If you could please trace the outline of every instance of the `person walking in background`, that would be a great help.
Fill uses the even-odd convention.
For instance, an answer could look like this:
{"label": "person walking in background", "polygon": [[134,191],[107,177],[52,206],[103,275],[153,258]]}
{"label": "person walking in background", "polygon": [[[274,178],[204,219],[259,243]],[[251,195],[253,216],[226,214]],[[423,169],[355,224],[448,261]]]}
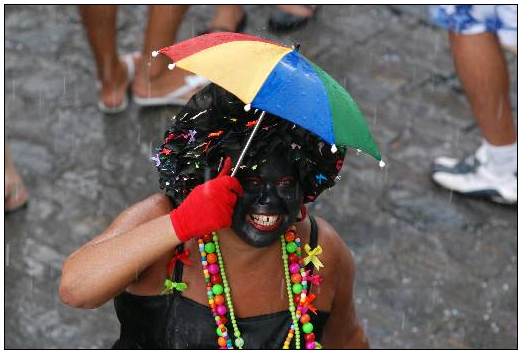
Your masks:
{"label": "person walking in background", "polygon": [[129,102],[127,92],[132,88],[133,100],[140,106],[152,106],[172,104],[184,105],[195,92],[207,83],[206,79],[193,75],[181,69],[168,70],[163,58],[150,62],[151,51],[167,46],[175,41],[176,35],[188,5],[149,5],[149,18],[142,52],[118,56],[116,41],[116,27],[117,5],[80,5],[80,13],[86,29],[88,39],[95,58],[100,89],[99,108],[103,113],[117,113],[125,110]]}
{"label": "person walking in background", "polygon": [[454,158],[442,157],[435,159],[432,176],[433,180],[443,187],[465,195],[487,198],[500,203],[517,204],[517,136],[509,96],[509,82],[507,65],[501,46],[513,50],[517,55],[517,5],[438,5],[430,7],[430,14],[433,21],[440,26],[449,30],[449,36],[455,67],[472,110],[484,139],[482,144],[475,153],[464,159],[458,160]]}

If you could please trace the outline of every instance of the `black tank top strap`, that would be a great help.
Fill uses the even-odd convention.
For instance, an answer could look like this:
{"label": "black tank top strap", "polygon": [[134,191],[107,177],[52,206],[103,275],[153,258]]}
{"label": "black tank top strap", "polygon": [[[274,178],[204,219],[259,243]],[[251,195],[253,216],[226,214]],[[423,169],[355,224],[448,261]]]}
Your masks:
{"label": "black tank top strap", "polygon": [[[310,234],[310,248],[313,249],[317,247],[318,243],[318,227],[315,219],[312,215],[308,214],[310,221],[311,225]],[[310,271],[309,276],[313,276],[313,263],[310,262],[309,264],[305,266],[305,269]],[[310,283],[308,286],[308,292],[311,293],[312,284]]]}
{"label": "black tank top strap", "polygon": [[[183,262],[182,264],[181,260],[177,259],[175,265],[173,273],[172,278],[173,281],[178,283],[182,282],[183,266]],[[183,253],[184,249],[184,244],[180,244],[176,247],[176,251],[179,253]]]}
{"label": "black tank top strap", "polygon": [[318,244],[318,229],[317,224],[315,218],[311,215],[309,215],[310,222],[311,222],[310,241],[310,246],[313,250]]}

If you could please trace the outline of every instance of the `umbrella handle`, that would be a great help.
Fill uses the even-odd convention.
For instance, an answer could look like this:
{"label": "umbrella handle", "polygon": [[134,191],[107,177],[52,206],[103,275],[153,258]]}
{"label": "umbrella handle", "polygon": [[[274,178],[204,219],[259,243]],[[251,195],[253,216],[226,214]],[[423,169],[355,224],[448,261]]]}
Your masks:
{"label": "umbrella handle", "polygon": [[240,155],[240,156],[235,166],[231,175],[233,177],[235,176],[244,157],[246,153],[247,149],[248,149],[255,134],[260,126],[261,122],[263,119],[266,112],[267,111],[262,111],[262,112],[244,148]]}

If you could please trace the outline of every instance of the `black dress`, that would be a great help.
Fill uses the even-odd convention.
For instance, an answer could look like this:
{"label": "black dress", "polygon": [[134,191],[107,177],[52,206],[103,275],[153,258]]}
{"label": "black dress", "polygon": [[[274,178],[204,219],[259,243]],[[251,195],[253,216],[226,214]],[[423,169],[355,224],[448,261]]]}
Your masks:
{"label": "black dress", "polygon": [[[117,316],[121,324],[120,337],[113,345],[113,349],[218,349],[215,321],[211,314],[210,307],[194,301],[183,296],[174,289],[174,293],[154,296],[140,296],[125,292],[118,295],[114,298],[114,302]],[[279,312],[246,318],[235,318],[245,343],[244,349],[281,349],[289,328],[292,323],[290,312],[287,310]],[[316,341],[320,342],[329,313],[318,311],[316,315],[309,311],[313,325]],[[317,244],[318,235],[316,221],[310,215],[311,225],[310,245],[313,249]],[[175,266],[174,277],[175,282],[181,282],[183,265],[178,259]],[[301,330],[301,348],[305,348],[304,334]],[[295,347],[295,341],[291,341],[291,348]],[[234,334],[230,323],[229,333]],[[306,266],[312,268],[312,264]]]}

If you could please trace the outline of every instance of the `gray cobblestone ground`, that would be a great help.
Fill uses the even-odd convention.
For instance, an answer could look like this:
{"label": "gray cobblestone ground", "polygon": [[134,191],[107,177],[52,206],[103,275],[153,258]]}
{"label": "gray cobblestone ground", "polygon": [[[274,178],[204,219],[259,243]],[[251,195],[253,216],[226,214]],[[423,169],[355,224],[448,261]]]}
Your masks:
{"label": "gray cobblestone ground", "polygon": [[[264,29],[268,6],[248,6],[248,32],[285,42],[301,41],[303,52],[345,85],[360,105],[389,164],[382,172],[369,156],[348,155],[340,184],[312,207],[313,213],[327,217],[354,251],[357,269],[355,296],[358,314],[374,348],[517,348],[517,210],[477,200],[464,199],[434,186],[429,179],[429,164],[437,154],[468,154],[479,144],[479,134],[453,68],[445,33],[425,22],[425,9],[402,6],[330,6],[321,8],[315,21],[303,30],[279,38]],[[156,173],[148,159],[177,107],[141,110],[132,105],[123,115],[105,117],[96,109],[95,68],[75,6],[7,6],[5,10],[5,130],[13,155],[32,197],[27,210],[5,217],[5,348],[108,348],[117,337],[118,325],[111,302],[96,310],[75,310],[60,304],[57,294],[61,265],[66,256],[101,230],[126,206],[158,190]],[[119,18],[119,45],[122,51],[139,50],[147,11],[145,6],[122,6]],[[195,34],[211,16],[212,6],[192,6],[181,30],[181,40]],[[508,56],[513,81],[511,92],[517,114],[517,57]]]}

